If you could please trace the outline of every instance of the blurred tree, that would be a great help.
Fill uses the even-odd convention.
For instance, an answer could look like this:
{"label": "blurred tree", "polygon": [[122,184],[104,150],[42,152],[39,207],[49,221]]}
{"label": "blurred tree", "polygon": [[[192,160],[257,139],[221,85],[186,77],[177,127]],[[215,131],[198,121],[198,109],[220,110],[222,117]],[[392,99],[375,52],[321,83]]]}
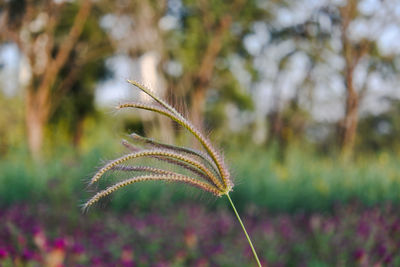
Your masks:
{"label": "blurred tree", "polygon": [[[67,126],[69,135],[74,146],[78,148],[81,140],[84,128],[84,121],[87,116],[95,113],[94,99],[95,95],[95,85],[99,80],[107,78],[110,74],[105,65],[105,60],[113,51],[111,44],[105,32],[99,25],[99,20],[104,13],[102,7],[98,4],[93,6],[85,24],[80,37],[70,55],[69,60],[60,71],[59,78],[55,85],[58,89],[52,100],[53,104],[50,114],[51,122],[56,126],[60,121]],[[65,7],[59,19],[66,24],[72,24],[73,14],[77,13],[79,5],[70,5]]]}
{"label": "blurred tree", "polygon": [[[111,51],[107,39],[98,24],[99,14],[99,9],[92,9],[92,1],[86,0],[71,2],[57,2],[49,0],[36,1],[22,0],[12,0],[5,4],[5,8],[0,14],[0,27],[5,30],[0,33],[1,40],[16,43],[22,53],[27,59],[30,68],[31,78],[26,88],[25,101],[25,117],[28,141],[29,147],[33,157],[40,159],[45,127],[56,110],[68,100],[75,102],[67,112],[78,113],[74,124],[78,126],[87,109],[92,110],[93,88],[93,78],[101,73],[95,70],[102,69],[102,59]],[[75,98],[70,96],[75,94]],[[74,105],[80,103],[84,105]]]}
{"label": "blurred tree", "polygon": [[342,52],[345,62],[344,76],[346,89],[346,96],[345,115],[341,124],[341,128],[342,150],[344,155],[347,156],[351,155],[354,146],[358,121],[359,105],[359,95],[354,86],[353,75],[354,77],[354,71],[359,61],[368,51],[370,47],[370,42],[366,40],[361,40],[360,42],[352,43],[349,37],[349,25],[357,15],[357,8],[358,0],[348,0],[346,5],[345,5],[339,9],[341,18],[340,23],[342,46]]}
{"label": "blurred tree", "polygon": [[[122,0],[112,1],[105,0],[100,4],[106,14],[101,21],[102,27],[107,31],[113,47],[116,52],[115,57],[121,59],[128,59],[130,63],[129,70],[124,78],[134,79],[138,80],[147,85],[157,92],[160,96],[165,96],[166,92],[165,83],[160,66],[161,56],[164,50],[164,39],[160,28],[159,23],[166,10],[167,1],[153,1],[149,0],[141,1],[126,1]],[[142,120],[144,129],[150,134],[158,134],[157,138],[166,141],[171,140],[173,134],[170,120],[160,116],[155,116],[147,112],[139,112]],[[116,72],[119,84],[122,75]],[[142,95],[138,97],[143,101],[148,101]]]}
{"label": "blurred tree", "polygon": [[[25,104],[26,114],[25,118],[30,151],[35,158],[40,158],[44,135],[44,128],[48,121],[52,110],[57,107],[60,101],[52,101],[56,98],[62,98],[69,87],[63,87],[60,81],[59,76],[70,59],[71,53],[78,50],[80,38],[91,10],[92,4],[90,0],[85,0],[74,3],[58,2],[47,0],[38,1],[22,0],[14,0],[6,2],[5,7],[1,13],[0,23],[2,30],[0,34],[2,40],[16,43],[21,51],[27,58],[31,71],[32,76],[29,84],[26,89]],[[62,15],[66,7],[72,5],[79,5],[75,13],[69,13],[68,20],[59,20],[67,17]],[[65,83],[74,79],[72,73],[65,73],[66,79]],[[75,68],[71,68],[69,72],[76,71]],[[83,57],[79,60],[86,61]]]}
{"label": "blurred tree", "polygon": [[[393,77],[397,75],[396,62],[396,55],[391,52],[386,52],[378,47],[382,42],[380,30],[394,28],[392,21],[386,20],[382,14],[396,18],[389,10],[394,3],[388,2],[384,4],[377,3],[384,11],[375,16],[367,7],[374,4],[350,0],[343,2],[333,3],[329,1],[322,1],[314,4],[308,9],[301,9],[302,2],[281,1],[268,4],[277,10],[276,18],[270,21],[270,39],[269,44],[265,46],[265,53],[277,46],[281,46],[279,53],[284,55],[278,58],[278,71],[274,78],[274,103],[270,113],[270,135],[274,136],[281,129],[283,106],[292,101],[280,97],[282,93],[279,85],[288,69],[287,62],[300,53],[307,56],[307,64],[302,76],[301,82],[295,86],[297,91],[291,98],[312,112],[318,105],[320,113],[331,114],[338,118],[339,112],[330,111],[326,105],[335,102],[327,88],[338,91],[343,87],[335,82],[340,81],[343,85],[344,95],[337,100],[342,101],[344,109],[343,116],[338,125],[343,155],[350,156],[353,150],[355,143],[360,106],[369,95],[371,87],[370,78],[385,77],[395,81]],[[390,94],[390,91],[383,92],[385,84],[381,83],[374,86],[381,86],[382,94]],[[369,31],[364,29],[370,25],[374,27]],[[289,19],[289,12],[293,12],[293,18]],[[379,100],[375,95],[375,101]],[[325,102],[320,99],[325,98]]]}
{"label": "blurred tree", "polygon": [[205,103],[207,99],[209,89],[216,89],[214,96],[221,101],[236,103],[241,108],[248,108],[252,106],[250,94],[244,90],[239,78],[233,70],[239,59],[250,73],[253,65],[249,64],[251,57],[243,47],[243,38],[250,30],[253,21],[261,18],[266,12],[257,6],[257,1],[244,1],[238,0],[229,2],[213,1],[189,1],[182,1],[182,6],[178,12],[170,14],[182,23],[172,31],[167,34],[167,45],[164,56],[164,62],[177,62],[182,69],[179,73],[166,73],[169,87],[174,88],[187,99],[190,106],[190,113],[195,124],[202,127],[204,122]]}
{"label": "blurred tree", "polygon": [[[249,31],[253,20],[260,18],[266,12],[257,6],[256,1],[244,1],[238,0],[231,2],[209,1],[149,1],[116,1],[111,3],[117,7],[105,17],[104,24],[114,42],[114,47],[119,53],[127,54],[132,58],[137,60],[141,74],[138,78],[151,85],[160,95],[165,94],[169,97],[185,99],[190,109],[190,113],[197,126],[203,126],[206,100],[212,97],[206,93],[211,89],[217,89],[207,111],[218,113],[225,112],[220,107],[229,102],[234,103],[241,109],[252,108],[252,101],[250,95],[243,87],[251,84],[242,84],[234,71],[237,61],[242,61],[246,71],[252,71],[251,57],[243,47],[242,39]],[[123,29],[117,33],[113,30],[123,24]],[[165,134],[168,127],[164,127],[160,129]],[[158,74],[157,80],[151,77]]]}

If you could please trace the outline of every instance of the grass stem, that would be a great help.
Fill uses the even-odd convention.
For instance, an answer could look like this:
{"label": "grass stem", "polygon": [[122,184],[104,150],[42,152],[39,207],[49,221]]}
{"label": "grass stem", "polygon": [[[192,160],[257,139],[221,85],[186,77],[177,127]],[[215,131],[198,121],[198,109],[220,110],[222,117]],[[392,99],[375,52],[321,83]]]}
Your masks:
{"label": "grass stem", "polygon": [[262,266],[259,259],[254,247],[250,238],[242,221],[236,209],[234,204],[231,199],[228,193],[226,195],[229,200],[230,203],[233,209],[240,224],[244,232],[250,246],[252,250],[254,256],[256,260],[259,267],[263,267]]}

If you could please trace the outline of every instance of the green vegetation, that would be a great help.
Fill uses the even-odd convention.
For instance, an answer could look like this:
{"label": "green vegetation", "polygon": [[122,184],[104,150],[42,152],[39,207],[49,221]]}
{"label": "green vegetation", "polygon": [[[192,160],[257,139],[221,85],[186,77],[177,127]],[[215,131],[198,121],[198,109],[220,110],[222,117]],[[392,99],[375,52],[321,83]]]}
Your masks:
{"label": "green vegetation", "polygon": [[[323,156],[309,149],[301,147],[292,147],[288,149],[286,161],[283,163],[277,160],[276,153],[268,152],[258,148],[249,148],[244,151],[238,149],[230,150],[228,154],[236,171],[237,181],[237,191],[233,195],[240,199],[239,203],[254,202],[259,206],[278,211],[311,210],[325,210],[331,208],[336,204],[360,201],[368,205],[382,203],[387,201],[399,203],[400,197],[398,190],[400,183],[400,156],[393,153],[381,152],[376,155],[362,156],[350,164],[341,160],[339,157]],[[244,152],[247,157],[242,157]]]}
{"label": "green vegetation", "polygon": [[[253,205],[273,211],[318,210],[325,211],[337,204],[358,201],[370,205],[387,202],[400,203],[398,191],[400,184],[400,156],[393,153],[381,152],[375,156],[371,155],[358,158],[352,165],[330,156],[322,156],[308,148],[289,147],[285,163],[280,162],[274,151],[248,146],[244,148],[237,146],[226,149],[225,157],[230,164],[233,177],[236,184],[232,197],[238,204],[239,209]],[[92,149],[82,155],[78,155],[72,150],[59,149],[57,153],[39,166],[29,160],[24,149],[17,151],[3,159],[0,164],[0,201],[3,205],[18,202],[52,201],[70,207],[78,207],[88,196],[83,186],[99,166],[99,159],[107,160],[121,152],[112,151],[110,147],[104,146],[100,149]],[[192,199],[191,195],[195,193],[204,198],[197,190],[181,189],[174,185],[151,183],[129,187],[112,197],[112,201],[106,206],[118,210],[131,206],[138,208],[147,208],[153,205],[164,206]],[[210,205],[219,205],[211,200]]]}

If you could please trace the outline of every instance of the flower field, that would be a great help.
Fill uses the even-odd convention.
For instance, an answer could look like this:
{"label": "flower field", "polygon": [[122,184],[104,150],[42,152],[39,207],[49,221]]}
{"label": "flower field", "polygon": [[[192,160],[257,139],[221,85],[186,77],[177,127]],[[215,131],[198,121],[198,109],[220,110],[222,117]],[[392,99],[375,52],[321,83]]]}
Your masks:
{"label": "flower field", "polygon": [[[33,207],[26,205],[16,205],[0,210],[0,260],[1,266],[170,266],[253,266],[254,262],[248,245],[231,212],[224,208],[208,210],[196,204],[186,204],[162,212],[156,211],[144,212],[132,210],[123,214],[113,211],[101,209],[92,210],[91,214],[71,216],[60,210],[55,211],[44,205]],[[356,204],[335,207],[327,214],[298,212],[293,214],[282,213],[270,214],[262,210],[244,213],[243,217],[261,257],[261,261],[269,266],[400,266],[400,220],[398,216],[400,208],[392,206],[366,208]]]}

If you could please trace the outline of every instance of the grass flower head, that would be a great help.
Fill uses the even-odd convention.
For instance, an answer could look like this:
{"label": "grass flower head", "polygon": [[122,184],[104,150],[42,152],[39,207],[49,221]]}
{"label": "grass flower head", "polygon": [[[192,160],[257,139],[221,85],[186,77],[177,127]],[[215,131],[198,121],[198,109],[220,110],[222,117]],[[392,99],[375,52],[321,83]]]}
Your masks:
{"label": "grass flower head", "polygon": [[[200,143],[204,149],[204,152],[193,148],[182,147],[169,144],[165,144],[143,136],[134,133],[130,135],[133,143],[123,139],[122,144],[131,152],[112,161],[101,168],[91,179],[89,184],[92,185],[96,183],[108,172],[112,170],[117,170],[126,172],[132,175],[131,177],[116,183],[98,192],[84,204],[83,209],[86,210],[103,198],[126,186],[140,182],[151,181],[161,181],[181,183],[201,189],[218,197],[226,195],[242,227],[259,266],[261,266],[260,262],[245,228],[229,195],[234,185],[223,158],[219,151],[212,146],[208,138],[187,119],[174,108],[155,94],[147,87],[135,81],[127,81],[140,89],[154,100],[152,104],[137,102],[132,102],[121,104],[116,108],[121,109],[133,108],[145,110],[157,113],[162,115],[168,117],[189,131]],[[128,161],[140,158],[151,158],[185,170],[185,174],[180,172],[151,166],[127,165]],[[135,142],[139,142],[141,146],[134,145]]]}

